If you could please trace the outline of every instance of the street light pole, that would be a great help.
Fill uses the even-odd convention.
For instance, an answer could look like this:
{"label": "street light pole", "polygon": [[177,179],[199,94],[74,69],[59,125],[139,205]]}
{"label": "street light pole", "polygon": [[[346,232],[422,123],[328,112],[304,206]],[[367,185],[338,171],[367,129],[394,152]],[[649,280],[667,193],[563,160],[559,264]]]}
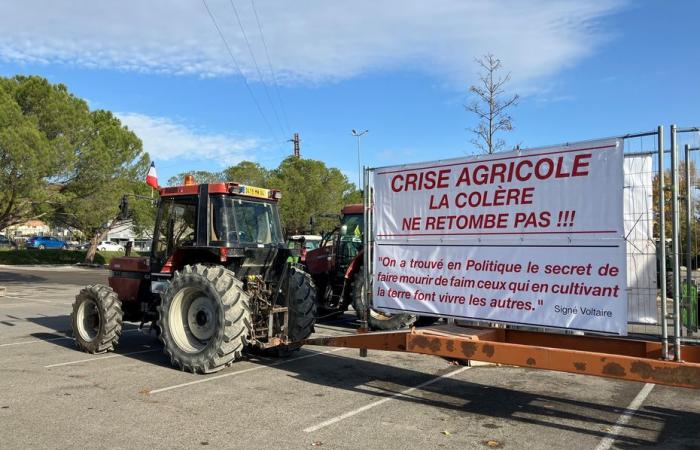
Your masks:
{"label": "street light pole", "polygon": [[358,169],[358,188],[359,190],[361,186],[362,172],[361,168],[360,149],[360,140],[362,136],[366,134],[370,130],[366,130],[359,132],[358,132],[354,129],[352,129],[352,135],[356,137],[357,137],[357,147]]}

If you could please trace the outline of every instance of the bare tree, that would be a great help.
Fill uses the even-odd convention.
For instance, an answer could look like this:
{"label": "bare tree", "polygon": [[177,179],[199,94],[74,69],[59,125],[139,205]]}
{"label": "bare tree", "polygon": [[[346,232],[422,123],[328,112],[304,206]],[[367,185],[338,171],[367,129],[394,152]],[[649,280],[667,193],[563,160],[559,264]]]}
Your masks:
{"label": "bare tree", "polygon": [[464,105],[467,110],[477,115],[479,122],[475,127],[470,129],[476,136],[471,142],[484,152],[490,154],[497,152],[505,146],[505,140],[495,137],[499,131],[509,131],[513,129],[512,118],[508,112],[510,107],[517,105],[519,99],[519,95],[506,96],[504,87],[511,79],[510,72],[501,78],[498,73],[502,66],[501,61],[492,54],[487,54],[475,60],[482,69],[479,75],[479,85],[471,85],[469,91],[477,97],[468,105]]}

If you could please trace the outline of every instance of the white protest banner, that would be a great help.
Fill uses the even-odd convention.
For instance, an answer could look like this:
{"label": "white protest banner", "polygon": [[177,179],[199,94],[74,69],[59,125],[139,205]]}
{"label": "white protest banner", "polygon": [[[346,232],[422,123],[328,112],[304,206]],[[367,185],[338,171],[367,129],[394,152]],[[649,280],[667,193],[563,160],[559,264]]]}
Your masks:
{"label": "white protest banner", "polygon": [[625,248],[622,206],[623,190],[622,145],[617,139],[599,141],[379,169],[374,172],[374,237],[373,303],[375,308],[391,313],[406,312],[612,333],[626,335],[627,310]]}

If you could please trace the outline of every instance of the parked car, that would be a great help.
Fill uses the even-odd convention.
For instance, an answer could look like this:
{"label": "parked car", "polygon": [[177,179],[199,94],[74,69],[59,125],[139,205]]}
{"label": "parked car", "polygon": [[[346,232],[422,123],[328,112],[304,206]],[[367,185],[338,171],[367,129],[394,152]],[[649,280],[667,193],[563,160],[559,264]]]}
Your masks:
{"label": "parked car", "polygon": [[37,249],[41,250],[46,249],[63,249],[67,248],[67,244],[63,241],[54,237],[46,236],[35,236],[27,240],[25,245],[27,249]]}
{"label": "parked car", "polygon": [[16,248],[16,244],[5,236],[5,235],[0,234],[0,248]]}
{"label": "parked car", "polygon": [[97,249],[100,251],[108,251],[123,252],[125,251],[124,246],[121,245],[117,243],[110,241],[102,241],[97,245]]}
{"label": "parked car", "polygon": [[69,240],[71,241],[67,241],[66,243],[69,249],[74,250],[79,248],[77,247],[81,244],[78,241],[74,240]]}
{"label": "parked car", "polygon": [[292,235],[287,238],[287,247],[290,249],[297,249],[299,252],[299,258],[298,262],[304,263],[307,251],[312,250],[318,248],[321,242],[322,238],[320,235]]}

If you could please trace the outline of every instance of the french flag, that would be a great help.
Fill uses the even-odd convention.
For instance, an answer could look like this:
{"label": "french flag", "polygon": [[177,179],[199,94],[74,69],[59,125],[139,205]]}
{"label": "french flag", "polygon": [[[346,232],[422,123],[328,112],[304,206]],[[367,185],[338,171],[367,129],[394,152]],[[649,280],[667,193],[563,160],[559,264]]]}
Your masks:
{"label": "french flag", "polygon": [[158,189],[159,188],[157,179],[157,175],[155,165],[152,161],[150,167],[146,176],[146,180],[145,180],[148,185],[156,189]]}

